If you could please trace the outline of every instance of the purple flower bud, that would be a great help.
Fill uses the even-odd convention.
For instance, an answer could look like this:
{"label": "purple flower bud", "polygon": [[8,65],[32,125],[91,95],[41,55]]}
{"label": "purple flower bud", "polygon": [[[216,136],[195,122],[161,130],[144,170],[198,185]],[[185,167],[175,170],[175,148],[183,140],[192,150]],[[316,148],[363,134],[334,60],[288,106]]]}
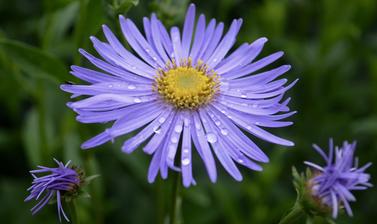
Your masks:
{"label": "purple flower bud", "polygon": [[73,195],[77,192],[79,188],[82,183],[82,173],[75,169],[69,168],[70,160],[65,165],[61,162],[54,159],[54,160],[59,166],[55,168],[51,168],[42,166],[38,166],[39,169],[30,171],[30,172],[34,179],[33,180],[32,185],[28,190],[31,194],[24,200],[27,201],[35,200],[39,202],[31,209],[33,215],[40,211],[43,207],[53,199],[56,199],[59,220],[61,221],[61,213],[68,222],[69,220],[63,209],[62,204],[62,199],[69,195]]}
{"label": "purple flower bud", "polygon": [[369,163],[359,168],[358,162],[358,158],[354,156],[356,145],[355,141],[351,144],[346,141],[343,142],[343,146],[334,148],[332,139],[330,139],[329,146],[329,151],[328,155],[319,147],[317,145],[313,145],[314,149],[322,156],[325,161],[325,165],[322,166],[306,161],[305,164],[315,169],[313,176],[309,181],[309,185],[311,193],[321,204],[331,208],[333,218],[337,217],[339,208],[344,207],[348,215],[352,217],[352,211],[349,203],[357,200],[351,192],[355,190],[364,190],[373,185],[369,183],[370,175],[364,172],[372,164]]}

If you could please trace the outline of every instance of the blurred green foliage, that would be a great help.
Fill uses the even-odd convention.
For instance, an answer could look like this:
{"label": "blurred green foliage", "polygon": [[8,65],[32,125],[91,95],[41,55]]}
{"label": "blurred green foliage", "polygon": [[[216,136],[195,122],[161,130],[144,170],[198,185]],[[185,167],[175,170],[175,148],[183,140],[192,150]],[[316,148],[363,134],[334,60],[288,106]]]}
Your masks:
{"label": "blurred green foliage", "polygon": [[[121,139],[89,151],[79,150],[80,143],[102,130],[102,125],[87,125],[76,123],[73,112],[64,105],[70,98],[58,88],[60,84],[68,80],[77,81],[69,73],[69,64],[88,64],[78,55],[77,48],[93,49],[89,42],[89,35],[101,36],[101,24],[106,23],[119,34],[116,14],[125,14],[141,26],[143,16],[147,16],[154,10],[166,25],[181,25],[188,1],[158,0],[149,1],[127,0],[20,0],[0,1],[0,172],[0,215],[2,223],[57,223],[56,206],[49,206],[33,218],[29,211],[33,204],[23,202],[32,177],[27,172],[38,164],[53,165],[52,157],[65,161],[70,160],[86,169],[89,176],[97,173],[101,175],[90,187],[91,198],[79,201],[79,214],[84,223],[161,223],[165,220],[170,200],[170,180],[149,185],[145,179],[150,158],[139,150],[131,155],[121,154],[120,149]],[[295,198],[290,172],[292,164],[303,170],[303,160],[321,161],[311,148],[313,142],[325,147],[329,137],[333,137],[339,145],[343,139],[358,139],[358,154],[362,163],[369,161],[376,162],[377,150],[377,1],[371,0],[197,0],[198,12],[206,13],[207,19],[213,17],[229,24],[233,18],[243,18],[244,22],[237,43],[250,42],[265,35],[269,40],[263,55],[282,49],[287,54],[279,63],[290,63],[294,66],[287,76],[291,80],[297,77],[301,79],[289,94],[292,98],[291,108],[300,112],[292,118],[296,125],[274,132],[296,141],[296,146],[289,149],[255,140],[271,158],[271,163],[264,165],[264,171],[259,173],[243,170],[244,181],[238,184],[222,171],[217,184],[210,183],[198,158],[195,165],[195,172],[198,186],[183,190],[183,223],[275,223],[293,205]],[[355,218],[341,217],[337,223],[366,223],[377,219],[376,208],[377,189],[373,188],[367,191],[356,193],[358,200],[353,206]],[[372,166],[372,184],[377,176],[376,168]]]}

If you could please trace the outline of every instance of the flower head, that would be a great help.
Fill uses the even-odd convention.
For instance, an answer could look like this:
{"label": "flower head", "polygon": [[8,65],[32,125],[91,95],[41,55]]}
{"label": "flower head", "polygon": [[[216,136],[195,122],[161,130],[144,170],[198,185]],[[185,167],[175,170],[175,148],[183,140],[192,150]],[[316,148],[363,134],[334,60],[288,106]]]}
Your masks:
{"label": "flower head", "polygon": [[242,19],[234,19],[227,33],[223,36],[224,24],[212,18],[207,25],[203,13],[195,23],[195,6],[191,4],[187,12],[182,34],[177,27],[172,27],[169,33],[155,14],[143,19],[144,29],[144,36],[130,19],[119,16],[122,33],[137,56],[125,48],[106,25],[102,27],[107,42],[100,41],[95,37],[91,37],[94,47],[102,59],[96,57],[81,49],[80,53],[102,71],[97,71],[73,65],[71,74],[89,83],[85,85],[61,85],[62,90],[73,93],[73,97],[87,96],[77,102],[71,102],[67,105],[78,113],[77,120],[83,123],[99,123],[115,121],[112,127],[83,143],[82,148],[86,149],[98,146],[115,138],[137,130],[137,134],[123,143],[122,150],[127,153],[131,153],[145,142],[144,151],[153,155],[149,170],[148,180],[153,183],[159,171],[164,179],[168,176],[168,168],[182,172],[183,183],[186,187],[195,184],[192,172],[192,142],[195,146],[196,151],[203,160],[211,180],[216,181],[217,173],[213,153],[232,177],[239,181],[243,178],[235,163],[260,171],[262,167],[256,162],[268,163],[268,158],[263,152],[244,132],[270,142],[286,146],[293,146],[293,142],[278,137],[263,129],[288,126],[293,122],[281,121],[295,113],[290,111],[288,105],[290,98],[283,100],[285,92],[293,86],[297,80],[287,85],[287,79],[276,79],[290,69],[290,65],[284,65],[277,68],[257,73],[256,72],[280,58],[284,53],[278,52],[261,59],[255,60],[266,42],[267,38],[261,38],[250,44],[244,43],[231,53],[229,53],[235,42],[242,23]]}
{"label": "flower head", "polygon": [[344,141],[342,147],[335,147],[335,152],[334,149],[333,142],[330,138],[329,147],[329,153],[327,156],[322,149],[316,145],[313,145],[314,149],[322,156],[326,163],[323,167],[320,166],[311,162],[304,162],[309,166],[315,169],[317,171],[309,181],[309,185],[312,195],[320,201],[320,203],[332,209],[332,214],[333,218],[337,217],[339,208],[340,206],[344,207],[348,215],[352,217],[352,211],[349,202],[357,200],[351,192],[352,190],[364,190],[372,186],[369,182],[370,175],[364,172],[372,163],[368,163],[360,168],[358,166],[358,158],[353,156],[356,148],[356,142],[350,143]]}
{"label": "flower head", "polygon": [[[54,159],[59,166],[55,168],[51,168],[42,166],[38,166],[39,169],[30,171],[30,172],[34,179],[31,187],[27,190],[31,193],[24,201],[29,201],[33,199],[39,201],[31,210],[33,215],[40,211],[45,205],[55,198],[57,203],[58,215],[60,221],[61,221],[61,213],[68,222],[69,220],[64,211],[62,205],[62,197],[68,197],[77,193],[78,189],[82,183],[82,178],[80,172],[76,170],[69,167],[70,161],[65,164],[65,165],[61,162]],[[38,176],[41,174],[46,174],[44,175]]]}

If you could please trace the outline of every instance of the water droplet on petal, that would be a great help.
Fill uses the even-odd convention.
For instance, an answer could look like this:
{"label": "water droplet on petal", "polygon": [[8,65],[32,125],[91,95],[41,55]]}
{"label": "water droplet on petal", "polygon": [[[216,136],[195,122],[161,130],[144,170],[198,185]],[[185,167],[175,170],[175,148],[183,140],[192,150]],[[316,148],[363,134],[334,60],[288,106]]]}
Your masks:
{"label": "water droplet on petal", "polygon": [[188,127],[190,123],[190,120],[188,118],[184,118],[184,123],[185,127]]}
{"label": "water droplet on petal", "polygon": [[157,58],[155,57],[152,58],[154,59],[152,60],[157,61]]}
{"label": "water droplet on petal", "polygon": [[153,128],[154,130],[153,129],[154,133],[159,134],[161,133],[161,130],[159,126],[156,126]]}
{"label": "water droplet on petal", "polygon": [[187,148],[183,148],[182,151],[184,154],[188,154],[189,153],[189,149]]}
{"label": "water droplet on petal", "polygon": [[225,136],[229,134],[227,133],[229,133],[227,129],[221,129],[221,134]]}
{"label": "water droplet on petal", "polygon": [[258,122],[255,122],[256,125],[260,125],[262,123]]}
{"label": "water droplet on petal", "polygon": [[208,142],[213,143],[217,142],[217,136],[213,133],[208,133],[206,136]]}
{"label": "water droplet on petal", "polygon": [[171,139],[172,144],[173,143],[177,143],[178,142],[178,138],[175,136],[174,135]]}
{"label": "water droplet on petal", "polygon": [[195,124],[196,129],[199,130],[201,129],[201,125],[199,124]]}
{"label": "water droplet on petal", "polygon": [[147,47],[145,50],[146,52],[150,52],[150,51]]}
{"label": "water droplet on petal", "polygon": [[183,166],[185,166],[189,165],[191,161],[190,160],[189,158],[184,158],[181,162]]}
{"label": "water droplet on petal", "polygon": [[229,83],[227,82],[221,82],[220,86],[221,84],[221,86],[224,90],[228,90],[229,88]]}
{"label": "water droplet on petal", "polygon": [[251,130],[253,128],[250,126],[245,127],[249,130]]}
{"label": "water droplet on petal", "polygon": [[242,163],[245,162],[241,159],[238,159],[237,161],[238,163]]}
{"label": "water droplet on petal", "polygon": [[134,85],[129,85],[128,88],[129,89],[131,90],[136,89],[136,86]]}
{"label": "water droplet on petal", "polygon": [[241,97],[242,98],[247,98],[247,95],[246,94],[242,94]]}
{"label": "water droplet on petal", "polygon": [[166,120],[166,118],[162,117],[161,118],[160,117],[158,121],[160,122],[158,123],[162,123],[160,124],[164,123]]}
{"label": "water droplet on petal", "polygon": [[217,126],[221,125],[221,122],[219,121],[215,121],[215,123]]}
{"label": "water droplet on petal", "polygon": [[139,98],[134,98],[134,102],[136,103],[140,103],[141,101],[141,99]]}
{"label": "water droplet on petal", "polygon": [[174,130],[176,131],[174,132],[181,133],[182,131],[182,125],[176,125]]}

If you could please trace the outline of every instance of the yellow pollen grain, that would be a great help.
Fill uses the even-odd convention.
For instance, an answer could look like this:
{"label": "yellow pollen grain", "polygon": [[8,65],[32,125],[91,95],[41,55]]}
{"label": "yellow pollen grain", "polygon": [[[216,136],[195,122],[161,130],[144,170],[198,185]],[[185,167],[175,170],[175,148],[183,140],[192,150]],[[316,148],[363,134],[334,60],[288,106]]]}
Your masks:
{"label": "yellow pollen grain", "polygon": [[213,70],[209,70],[207,66],[199,60],[196,66],[192,66],[191,58],[187,60],[182,60],[178,67],[175,62],[167,64],[164,70],[160,69],[156,78],[154,88],[166,102],[170,103],[178,109],[195,109],[210,102],[218,90],[218,76]]}

